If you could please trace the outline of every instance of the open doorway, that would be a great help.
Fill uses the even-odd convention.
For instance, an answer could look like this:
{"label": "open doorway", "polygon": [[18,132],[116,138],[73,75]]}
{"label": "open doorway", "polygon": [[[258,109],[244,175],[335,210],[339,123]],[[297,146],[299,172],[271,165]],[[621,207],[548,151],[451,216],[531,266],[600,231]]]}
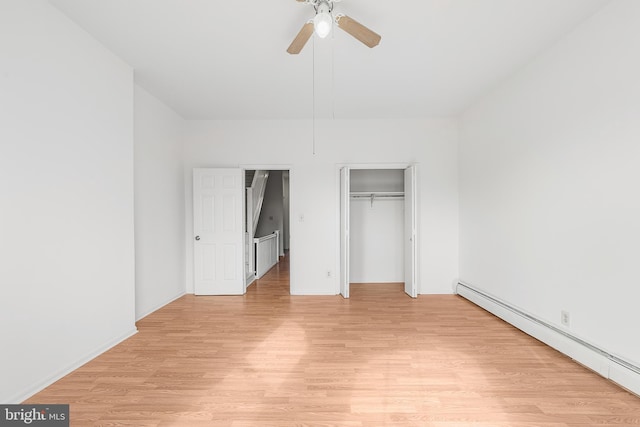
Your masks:
{"label": "open doorway", "polygon": [[286,169],[245,168],[245,208],[244,213],[245,235],[245,287],[249,288],[271,270],[278,267],[279,263],[286,258],[288,267],[290,246],[290,213],[290,171]]}

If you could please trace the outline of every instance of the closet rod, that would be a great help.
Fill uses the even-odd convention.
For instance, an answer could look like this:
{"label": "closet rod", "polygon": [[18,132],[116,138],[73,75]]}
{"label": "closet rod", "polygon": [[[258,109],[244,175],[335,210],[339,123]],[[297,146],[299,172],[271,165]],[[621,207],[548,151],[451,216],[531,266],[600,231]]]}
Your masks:
{"label": "closet rod", "polygon": [[398,198],[404,197],[404,192],[351,192],[350,195],[353,198],[369,198],[373,197],[377,198],[384,197],[400,197]]}
{"label": "closet rod", "polygon": [[372,208],[375,199],[399,199],[404,198],[404,192],[352,192],[350,194],[351,198],[365,198],[370,199]]}

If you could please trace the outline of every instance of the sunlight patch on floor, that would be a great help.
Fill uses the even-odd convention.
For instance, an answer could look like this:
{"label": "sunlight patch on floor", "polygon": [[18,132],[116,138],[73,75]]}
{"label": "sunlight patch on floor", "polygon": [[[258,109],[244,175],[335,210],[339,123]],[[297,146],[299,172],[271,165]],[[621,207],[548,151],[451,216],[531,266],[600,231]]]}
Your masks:
{"label": "sunlight patch on floor", "polygon": [[308,346],[305,331],[295,322],[290,321],[283,323],[246,355],[246,361],[248,369],[255,370],[258,378],[270,387],[275,387],[287,381],[287,376],[294,372],[300,361],[307,354]]}

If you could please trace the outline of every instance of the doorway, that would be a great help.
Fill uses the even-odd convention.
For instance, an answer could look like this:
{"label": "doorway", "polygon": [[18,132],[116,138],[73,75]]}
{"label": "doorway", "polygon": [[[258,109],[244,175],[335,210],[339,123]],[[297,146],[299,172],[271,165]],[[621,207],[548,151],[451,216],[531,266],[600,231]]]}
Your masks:
{"label": "doorway", "polygon": [[[243,221],[245,228],[245,260],[244,264],[245,278],[245,290],[279,264],[286,257],[287,265],[289,264],[290,242],[290,170],[274,168],[270,166],[262,167],[247,167],[243,169],[245,176],[245,205]],[[291,285],[287,275],[287,286],[291,291]]]}
{"label": "doorway", "polygon": [[349,298],[350,283],[355,282],[404,282],[404,292],[413,298],[417,297],[417,257],[416,166],[369,166],[343,166],[340,171],[340,292],[344,298]]}
{"label": "doorway", "polygon": [[[193,172],[194,186],[193,198],[194,214],[194,294],[199,295],[241,295],[246,293],[247,286],[255,280],[255,255],[253,249],[254,237],[256,233],[267,235],[265,240],[270,240],[274,247],[271,253],[278,261],[291,247],[289,233],[289,217],[291,172],[289,168],[251,166],[243,168],[195,168]],[[247,203],[246,184],[248,171],[274,172],[272,181],[278,196],[267,195],[263,224],[259,231],[260,211],[254,216]],[[264,179],[264,187],[259,194],[261,211],[264,203],[263,197],[268,180]],[[274,231],[278,232],[275,239],[271,235]],[[269,231],[275,224],[277,228]],[[252,202],[251,207],[257,206]]]}

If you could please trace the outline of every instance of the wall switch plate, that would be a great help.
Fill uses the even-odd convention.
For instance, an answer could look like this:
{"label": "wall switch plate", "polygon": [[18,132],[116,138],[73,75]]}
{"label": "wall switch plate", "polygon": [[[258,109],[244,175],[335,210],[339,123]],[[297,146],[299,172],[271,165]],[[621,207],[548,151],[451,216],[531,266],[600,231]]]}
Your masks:
{"label": "wall switch plate", "polygon": [[562,310],[564,311],[561,311],[561,322],[563,326],[570,327],[570,313],[566,311]]}

